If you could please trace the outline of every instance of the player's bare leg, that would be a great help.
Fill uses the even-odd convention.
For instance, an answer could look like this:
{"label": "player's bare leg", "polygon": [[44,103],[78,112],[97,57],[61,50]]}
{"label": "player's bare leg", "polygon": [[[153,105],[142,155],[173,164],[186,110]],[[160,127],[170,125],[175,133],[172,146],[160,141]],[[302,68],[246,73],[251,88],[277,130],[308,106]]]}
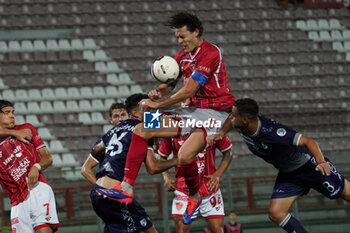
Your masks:
{"label": "player's bare leg", "polygon": [[42,228],[41,228],[35,231],[37,233],[53,233],[53,231],[51,227],[44,227]]}
{"label": "player's bare leg", "polygon": [[344,189],[341,196],[343,199],[349,202],[350,202],[350,183],[349,181],[345,179],[344,185]]}
{"label": "player's bare leg", "polygon": [[182,223],[183,218],[175,217],[173,218],[175,223],[176,233],[190,233],[190,229],[191,225],[186,225]]}
{"label": "player's bare leg", "polygon": [[223,233],[224,218],[210,218],[208,219],[207,220],[208,226],[210,230],[211,233]]}
{"label": "player's bare leg", "polygon": [[278,224],[283,221],[283,220],[288,214],[293,204],[298,198],[300,196],[291,196],[293,197],[281,198],[277,198],[271,199],[269,210],[269,216],[270,220]]}
{"label": "player's bare leg", "polygon": [[269,210],[269,218],[275,223],[285,230],[286,232],[290,233],[294,232],[303,233],[307,233],[307,232],[301,223],[289,213],[290,209],[295,201],[299,198],[298,194],[297,196],[293,196],[285,198],[277,198],[271,199]]}

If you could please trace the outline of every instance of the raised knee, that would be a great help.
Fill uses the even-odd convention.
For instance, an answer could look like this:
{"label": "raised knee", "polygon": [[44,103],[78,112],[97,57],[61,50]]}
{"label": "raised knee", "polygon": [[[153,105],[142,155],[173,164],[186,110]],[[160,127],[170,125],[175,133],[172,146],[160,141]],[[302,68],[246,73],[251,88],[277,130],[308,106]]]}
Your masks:
{"label": "raised knee", "polygon": [[280,224],[288,213],[285,213],[279,210],[270,208],[268,213],[269,219],[273,222],[277,224]]}

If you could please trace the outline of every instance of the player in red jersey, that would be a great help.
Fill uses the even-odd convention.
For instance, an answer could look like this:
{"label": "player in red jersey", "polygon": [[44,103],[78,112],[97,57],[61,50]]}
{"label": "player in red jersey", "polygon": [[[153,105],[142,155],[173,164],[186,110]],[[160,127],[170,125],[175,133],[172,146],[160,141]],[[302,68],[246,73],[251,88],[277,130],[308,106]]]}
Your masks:
{"label": "player in red jersey", "polygon": [[[52,164],[51,154],[47,150],[41,138],[38,134],[36,130],[31,124],[15,125],[14,107],[11,102],[4,100],[0,100],[0,184],[5,193],[9,195],[11,203],[11,218],[12,232],[41,233],[51,233],[56,230],[59,225],[56,209],[54,195],[52,190],[41,171],[45,169]],[[18,139],[12,135],[19,136]]]}
{"label": "player in red jersey", "polygon": [[[186,183],[189,188],[190,196],[196,195],[199,189],[199,185],[196,164],[190,163],[195,159],[196,155],[204,149],[206,145],[205,136],[209,134],[215,133],[227,117],[234,103],[234,95],[230,92],[228,84],[228,78],[225,63],[221,51],[214,45],[202,39],[203,26],[201,22],[195,15],[185,12],[181,12],[171,16],[168,23],[171,28],[175,29],[175,35],[183,49],[176,54],[175,58],[179,63],[181,70],[181,74],[184,78],[185,85],[173,95],[158,102],[155,102],[149,99],[144,99],[139,103],[143,106],[148,106],[153,109],[157,109],[172,106],[190,98],[190,107],[184,108],[181,112],[173,111],[173,115],[181,115],[180,120],[185,121],[194,119],[198,122],[210,121],[215,123],[215,126],[185,128],[176,123],[174,119],[169,120],[170,124],[167,130],[144,130],[142,124],[136,126],[133,136],[132,142],[125,168],[125,176],[120,189],[116,187],[114,192],[119,193],[123,191],[133,194],[133,186],[140,167],[146,155],[148,139],[155,137],[175,137],[184,136],[190,134],[189,138],[184,144],[179,151],[179,161],[183,171]],[[174,89],[176,82],[171,83],[161,84],[156,89],[149,91],[149,97],[154,100],[162,99],[167,94]],[[159,111],[153,115],[152,121],[158,117]],[[163,129],[164,127],[163,116],[161,122]]]}
{"label": "player in red jersey", "polygon": [[[220,188],[219,180],[231,162],[231,149],[232,145],[226,135],[222,140],[213,145],[208,147],[200,153],[197,156],[193,162],[197,164],[201,182],[201,187],[199,191],[203,198],[199,208],[201,215],[206,219],[211,232],[214,233],[222,233],[223,229],[224,211],[223,200]],[[175,196],[173,200],[172,213],[176,228],[176,232],[190,232],[190,225],[182,224],[183,216],[187,207],[188,203],[191,204],[190,200],[188,200],[189,191],[184,179],[182,172],[182,169],[175,167],[176,186],[174,181],[170,176],[168,172],[164,172],[163,175],[167,191],[175,191]],[[173,153],[174,157],[177,157],[179,149],[184,143],[187,137],[184,138],[162,139],[158,152],[162,159],[167,159],[170,154]],[[224,154],[222,160],[217,170],[215,168],[216,147]]]}

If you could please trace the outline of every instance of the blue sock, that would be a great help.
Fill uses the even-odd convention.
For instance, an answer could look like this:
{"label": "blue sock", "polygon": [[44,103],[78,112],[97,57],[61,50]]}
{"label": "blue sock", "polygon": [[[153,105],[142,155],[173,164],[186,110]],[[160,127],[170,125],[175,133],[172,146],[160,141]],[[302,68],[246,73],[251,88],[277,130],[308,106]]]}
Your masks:
{"label": "blue sock", "polygon": [[287,232],[290,233],[308,233],[300,222],[289,213],[285,218],[279,225],[282,228]]}

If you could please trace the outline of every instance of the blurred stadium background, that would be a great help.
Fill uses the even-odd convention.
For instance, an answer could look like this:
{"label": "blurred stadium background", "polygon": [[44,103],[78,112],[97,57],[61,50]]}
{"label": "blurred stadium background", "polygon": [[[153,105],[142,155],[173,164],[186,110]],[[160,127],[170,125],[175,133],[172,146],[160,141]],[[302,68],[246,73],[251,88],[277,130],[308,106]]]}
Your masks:
{"label": "blurred stadium background", "polygon": [[[0,97],[15,102],[17,124],[29,122],[36,126],[54,158],[53,166],[46,170],[45,174],[55,191],[62,233],[100,232],[103,225],[94,214],[89,199],[90,185],[80,176],[80,168],[95,141],[109,128],[107,110],[112,102],[122,100],[132,93],[146,92],[156,85],[149,72],[152,60],[160,55],[174,55],[179,48],[172,31],[163,25],[170,13],[180,10],[188,10],[197,14],[203,22],[205,30],[203,38],[218,45],[222,49],[228,70],[231,90],[237,98],[246,97],[256,98],[262,107],[262,113],[267,115],[317,139],[325,155],[329,157],[343,174],[350,178],[350,132],[349,128],[350,86],[350,27],[349,0],[311,0],[299,1],[253,0],[182,1],[130,0],[0,0]],[[222,180],[222,187],[226,213],[234,209],[237,213],[246,233],[284,232],[269,221],[266,213],[276,173],[276,169],[250,154],[236,133],[230,134],[235,158]],[[293,211],[297,214],[310,232],[350,232],[350,205],[342,201],[330,201],[312,190],[307,197],[299,200]],[[175,232],[170,213],[172,194],[163,191],[161,175],[149,176],[143,168],[137,182],[136,197],[147,210],[159,232]],[[9,201],[6,195],[0,191],[0,232],[9,232]],[[205,225],[204,219],[200,218],[193,223],[192,232],[202,232]]]}

